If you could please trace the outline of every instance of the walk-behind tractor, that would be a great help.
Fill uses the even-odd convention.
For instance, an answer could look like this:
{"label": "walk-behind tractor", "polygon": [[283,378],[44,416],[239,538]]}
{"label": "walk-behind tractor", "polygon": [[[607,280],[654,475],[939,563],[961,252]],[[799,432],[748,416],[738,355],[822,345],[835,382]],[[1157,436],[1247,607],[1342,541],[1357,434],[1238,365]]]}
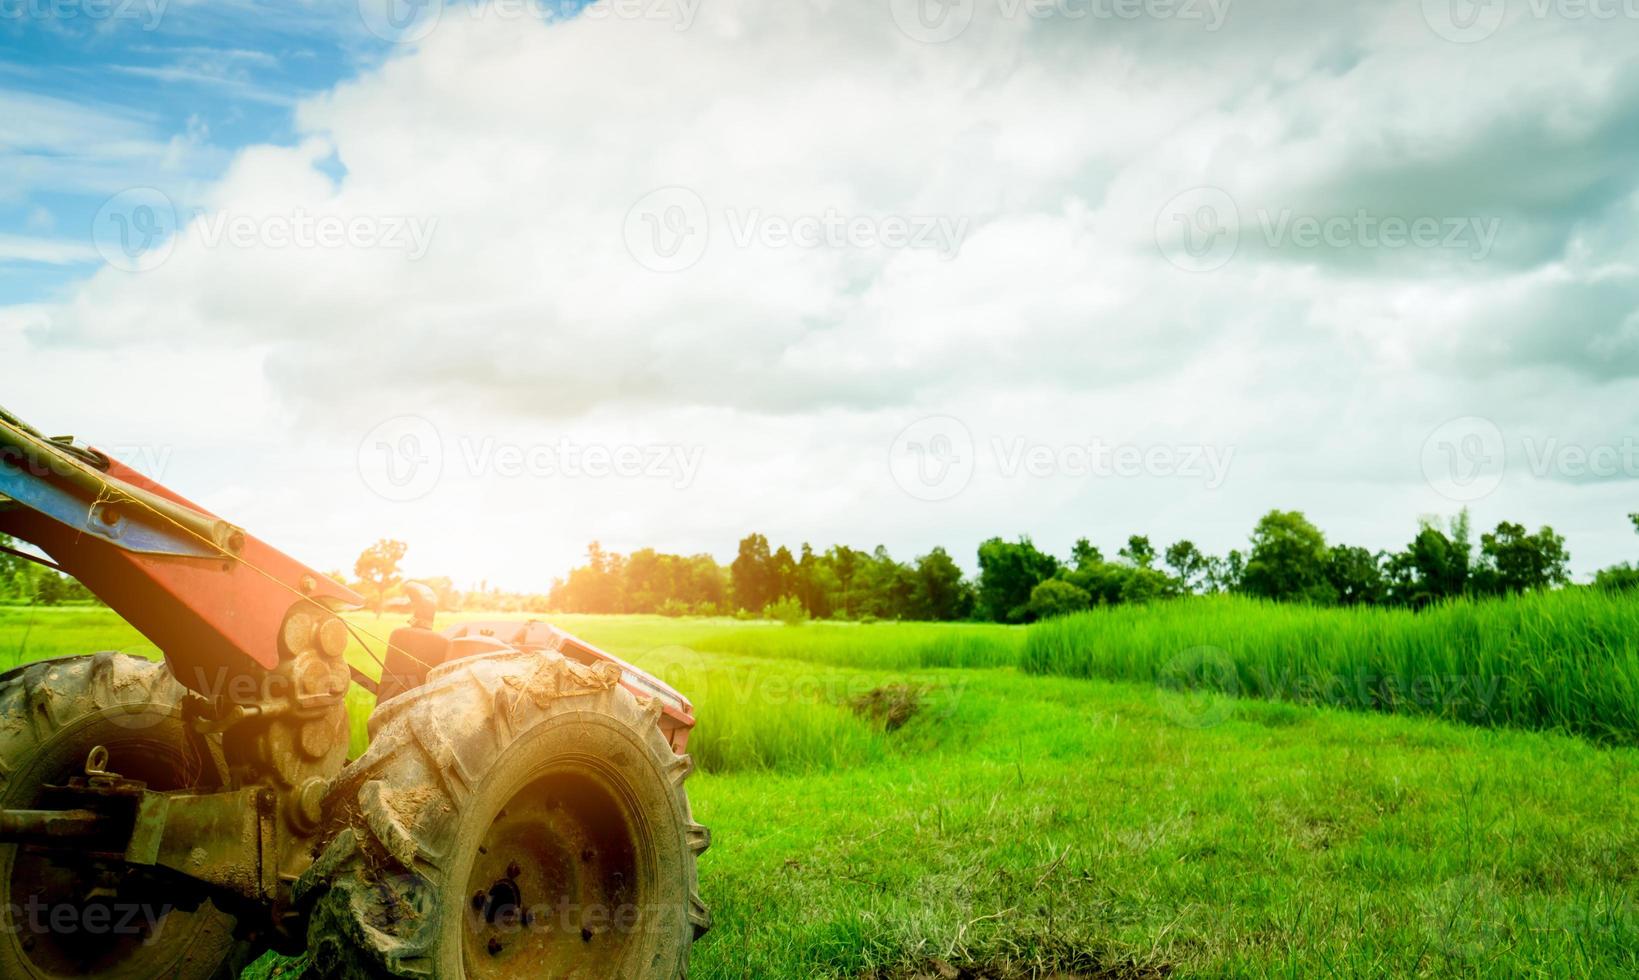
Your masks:
{"label": "walk-behind tractor", "polygon": [[[340,614],[362,604],[358,595],[96,450],[41,434],[0,410],[0,531],[39,549],[11,551],[70,573],[162,650],[164,663],[111,652],[28,663],[0,677],[0,977],[226,977],[268,949],[306,956],[309,977],[684,977],[692,943],[710,924],[697,892],[696,860],[710,839],[693,819],[684,789],[693,707],[665,683],[542,622],[467,623],[435,633],[430,592],[412,589],[413,620],[382,643],[385,665],[379,685],[346,659],[354,629]],[[346,697],[355,683],[378,693],[367,751],[350,763]]]}

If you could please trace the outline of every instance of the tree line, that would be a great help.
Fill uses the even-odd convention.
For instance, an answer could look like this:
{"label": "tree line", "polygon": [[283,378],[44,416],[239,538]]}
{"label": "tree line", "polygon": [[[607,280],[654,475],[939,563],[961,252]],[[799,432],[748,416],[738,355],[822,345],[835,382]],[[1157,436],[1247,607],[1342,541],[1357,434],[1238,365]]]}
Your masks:
{"label": "tree line", "polygon": [[[0,603],[53,606],[68,603],[96,603],[95,597],[77,579],[0,550]],[[0,533],[0,547],[16,548],[15,541]]]}
{"label": "tree line", "polygon": [[[970,579],[943,547],[904,563],[879,546],[869,552],[838,544],[819,552],[806,542],[795,552],[754,532],[740,541],[734,561],[723,567],[711,554],[676,555],[645,548],[624,556],[591,543],[585,563],[553,582],[547,595],[503,592],[484,585],[464,593],[447,577],[417,579],[433,588],[445,610],[469,607],[537,613],[552,612],[762,616],[790,621],[810,619],[1025,622],[1100,607],[1222,592],[1319,605],[1420,607],[1457,596],[1496,596],[1567,585],[1569,556],[1563,538],[1546,525],[1534,532],[1508,520],[1476,536],[1466,509],[1447,522],[1426,517],[1404,549],[1377,551],[1331,542],[1302,512],[1274,510],[1258,520],[1246,548],[1210,556],[1186,538],[1159,549],[1147,535],[1133,535],[1109,558],[1086,538],[1077,539],[1065,560],[1038,548],[1030,538],[991,538],[978,546],[978,574]],[[96,601],[76,580],[0,551],[0,601],[43,604]],[[350,581],[378,612],[402,583],[399,567],[408,547],[400,541],[384,540],[364,549]],[[1639,591],[1639,565],[1621,564],[1597,573],[1594,588]],[[1639,513],[1628,515],[1639,533]]]}
{"label": "tree line", "polygon": [[953,620],[969,618],[974,612],[974,592],[957,563],[940,547],[908,564],[896,560],[881,546],[869,552],[838,544],[820,553],[805,542],[795,554],[784,545],[772,549],[765,535],[753,533],[740,541],[736,557],[725,569],[710,555],[679,556],[644,549],[625,556],[603,550],[595,541],[588,549],[588,562],[553,583],[547,599],[550,608],[570,612],[659,613],[669,615],[713,615],[740,612],[802,618]]}
{"label": "tree line", "polygon": [[[979,574],[970,580],[942,547],[906,563],[893,558],[883,546],[867,552],[839,544],[819,552],[805,542],[796,553],[754,532],[740,541],[735,559],[725,568],[708,555],[679,556],[646,549],[624,556],[591,544],[587,562],[554,583],[547,599],[548,608],[565,612],[764,615],[782,619],[809,618],[949,620],[974,619],[1019,623],[1099,607],[1220,592],[1321,605],[1419,607],[1461,595],[1492,597],[1567,585],[1569,556],[1563,537],[1545,525],[1534,532],[1508,520],[1476,536],[1466,509],[1448,521],[1424,519],[1405,549],[1375,551],[1347,544],[1333,544],[1301,512],[1275,510],[1258,520],[1246,549],[1211,556],[1187,539],[1159,549],[1147,535],[1134,535],[1110,558],[1084,537],[1075,542],[1066,560],[1041,550],[1028,538],[986,540],[978,548]],[[1595,585],[1608,588],[1639,588],[1639,569],[1623,565],[1600,573]]]}

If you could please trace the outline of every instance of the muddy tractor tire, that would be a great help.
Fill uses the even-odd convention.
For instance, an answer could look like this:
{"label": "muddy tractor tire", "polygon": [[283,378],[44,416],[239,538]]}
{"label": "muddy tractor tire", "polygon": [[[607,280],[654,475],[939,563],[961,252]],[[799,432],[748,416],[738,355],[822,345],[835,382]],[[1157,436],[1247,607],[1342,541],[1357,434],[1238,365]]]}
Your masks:
{"label": "muddy tractor tire", "polygon": [[[104,867],[0,845],[0,972],[7,980],[42,980],[72,977],[199,980],[228,974],[246,953],[234,940],[234,919],[205,900],[187,908],[171,905],[176,898],[142,890]],[[32,663],[0,675],[0,807],[29,809],[45,785],[61,785],[84,772],[88,754],[99,745],[109,750],[107,768],[161,791],[192,787],[202,764],[186,747],[179,705],[185,692],[162,663],[108,652]]]}
{"label": "muddy tractor tire", "polygon": [[296,888],[297,904],[310,909],[308,975],[334,980],[387,976],[482,980],[501,977],[678,978],[686,976],[691,944],[710,924],[697,892],[696,858],[709,844],[709,833],[693,821],[684,785],[693,763],[675,754],[657,727],[660,704],[639,702],[619,685],[620,670],[611,665],[586,666],[555,653],[509,653],[461,660],[434,669],[425,685],[380,705],[371,721],[372,747],[345,771],[325,800],[332,837]]}

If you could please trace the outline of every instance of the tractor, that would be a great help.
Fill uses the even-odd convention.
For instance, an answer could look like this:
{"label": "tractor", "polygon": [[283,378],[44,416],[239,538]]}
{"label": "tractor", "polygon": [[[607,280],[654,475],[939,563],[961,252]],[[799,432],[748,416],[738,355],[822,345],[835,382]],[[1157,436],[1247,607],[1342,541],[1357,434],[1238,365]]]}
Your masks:
{"label": "tractor", "polygon": [[[110,651],[31,662],[0,676],[0,978],[94,977],[198,979],[232,976],[271,949],[304,978],[685,977],[692,945],[711,919],[699,896],[696,862],[711,837],[693,818],[685,790],[694,707],[669,685],[543,621],[466,622],[438,632],[431,590],[410,586],[411,620],[374,646],[344,614],[363,606],[359,595],[104,453],[64,437],[49,438],[0,409],[0,533],[33,546],[5,550],[72,576],[154,644],[164,662]],[[348,696],[357,686],[376,694],[366,751],[350,761]],[[379,681],[347,659],[384,649]]]}

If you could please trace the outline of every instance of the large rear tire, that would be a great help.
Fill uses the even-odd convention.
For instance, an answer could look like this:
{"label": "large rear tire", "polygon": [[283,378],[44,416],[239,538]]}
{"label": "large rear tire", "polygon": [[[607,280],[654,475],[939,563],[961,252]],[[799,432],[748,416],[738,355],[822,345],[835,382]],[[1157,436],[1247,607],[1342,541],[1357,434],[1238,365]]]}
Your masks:
{"label": "large rear tire", "polygon": [[[0,844],[0,976],[12,980],[54,980],[71,977],[200,980],[224,974],[239,951],[233,938],[234,919],[204,900],[190,911],[148,891],[136,891],[115,872],[95,870],[89,865]],[[88,754],[99,744],[109,751],[108,769],[162,791],[191,787],[200,771],[200,759],[189,757],[178,706],[185,692],[162,663],[108,652],[33,663],[0,675],[0,807],[30,809],[44,785],[61,785],[83,772]]]}
{"label": "large rear tire", "polygon": [[297,903],[310,904],[310,971],[329,980],[390,976],[440,978],[606,977],[675,979],[685,976],[692,942],[709,927],[709,916],[697,893],[696,858],[710,843],[706,829],[694,823],[683,784],[693,763],[674,753],[657,727],[659,704],[640,705],[619,683],[618,667],[588,667],[553,653],[510,653],[462,660],[435,669],[425,685],[381,705],[372,721],[372,746],[339,780],[326,801],[332,825],[328,845],[297,887]]}

